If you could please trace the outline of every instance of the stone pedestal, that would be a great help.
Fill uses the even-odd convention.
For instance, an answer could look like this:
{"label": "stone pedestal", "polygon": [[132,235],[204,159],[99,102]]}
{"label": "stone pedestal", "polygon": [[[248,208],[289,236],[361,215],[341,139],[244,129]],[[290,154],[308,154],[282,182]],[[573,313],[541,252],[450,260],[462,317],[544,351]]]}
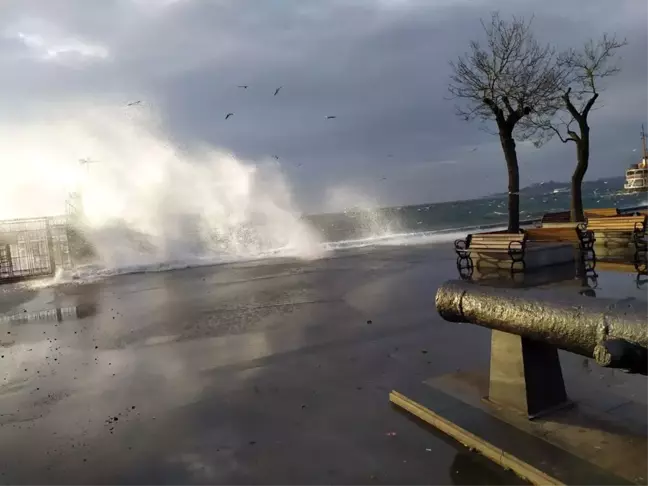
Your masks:
{"label": "stone pedestal", "polygon": [[[529,270],[575,262],[574,248],[571,243],[555,242],[533,242],[527,242],[524,259],[525,264],[524,269]],[[482,251],[472,251],[471,255],[474,265],[478,269],[498,268],[505,269],[511,269],[511,257],[506,253],[501,253]]]}
{"label": "stone pedestal", "polygon": [[631,247],[634,248],[633,233],[631,232],[607,231],[599,231],[594,231],[595,237],[595,243],[594,245],[598,254],[600,248],[605,248],[611,251],[623,251]]}
{"label": "stone pedestal", "polygon": [[550,345],[511,334],[492,330],[490,372],[488,399],[498,405],[511,408],[526,415],[530,418],[535,418],[570,405],[565,388],[557,349]]}

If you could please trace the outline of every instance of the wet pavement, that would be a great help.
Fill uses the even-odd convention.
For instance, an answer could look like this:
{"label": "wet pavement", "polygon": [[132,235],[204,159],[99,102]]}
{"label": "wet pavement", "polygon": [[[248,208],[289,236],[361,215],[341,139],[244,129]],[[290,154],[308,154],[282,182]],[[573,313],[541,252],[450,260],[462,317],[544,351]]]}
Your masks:
{"label": "wet pavement", "polygon": [[[161,273],[126,275],[94,283],[43,288],[1,289],[0,300],[0,483],[107,483],[420,484],[513,484],[519,479],[389,406],[389,390],[445,373],[488,366],[490,331],[469,325],[447,323],[438,317],[434,307],[435,290],[443,281],[457,277],[454,251],[446,247],[418,247],[347,250],[332,258],[309,262],[278,260],[198,268]],[[645,379],[584,365],[583,357],[563,355],[566,384],[592,381],[626,394],[646,396]],[[622,284],[632,288],[631,276],[610,284],[605,272],[600,272],[597,293],[622,292]]]}

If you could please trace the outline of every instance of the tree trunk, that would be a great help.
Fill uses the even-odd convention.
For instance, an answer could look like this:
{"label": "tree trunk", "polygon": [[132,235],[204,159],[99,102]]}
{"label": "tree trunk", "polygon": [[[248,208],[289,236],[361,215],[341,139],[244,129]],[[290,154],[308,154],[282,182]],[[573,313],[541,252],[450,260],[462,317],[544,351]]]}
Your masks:
{"label": "tree trunk", "polygon": [[582,201],[582,192],[581,187],[582,181],[582,177],[579,178],[575,173],[572,177],[571,186],[571,197],[570,220],[573,222],[583,222],[585,219],[584,215],[584,211]]}
{"label": "tree trunk", "polygon": [[585,221],[584,211],[582,199],[582,183],[588,167],[589,157],[589,127],[582,126],[580,140],[576,142],[577,154],[577,165],[573,174],[571,184],[571,199],[570,218],[572,222],[581,222]]}
{"label": "tree trunk", "polygon": [[508,174],[508,231],[516,233],[520,231],[520,222],[519,173],[518,163],[515,142],[512,135],[512,130],[506,129],[500,129],[500,139],[507,166]]}

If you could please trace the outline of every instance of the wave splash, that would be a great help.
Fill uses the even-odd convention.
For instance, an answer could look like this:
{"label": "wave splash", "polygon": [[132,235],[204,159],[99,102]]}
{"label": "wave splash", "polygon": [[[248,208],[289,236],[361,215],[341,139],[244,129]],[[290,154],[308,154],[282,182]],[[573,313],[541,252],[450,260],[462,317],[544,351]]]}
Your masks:
{"label": "wave splash", "polygon": [[353,237],[330,239],[326,233],[327,224],[314,224],[300,214],[292,199],[291,192],[277,161],[270,159],[253,163],[209,147],[182,149],[171,142],[160,127],[159,118],[148,109],[80,104],[44,108],[39,121],[0,126],[0,149],[10,163],[3,169],[10,182],[0,194],[0,219],[10,219],[62,215],[69,209],[81,215],[78,227],[82,238],[92,250],[86,261],[70,271],[59,270],[53,278],[28,284],[32,286],[46,286],[72,282],[80,283],[127,273],[155,272],[199,266],[282,257],[312,259],[350,248],[434,243],[452,240],[462,234],[451,231],[418,231],[404,227],[397,216],[376,209],[379,201],[359,194],[353,187],[339,186],[328,190],[327,199],[333,206],[353,208],[345,212]]}
{"label": "wave splash", "polygon": [[325,253],[319,233],[300,217],[278,163],[273,161],[245,162],[232,155],[207,147],[182,151],[164,135],[156,116],[149,110],[107,106],[97,107],[65,105],[44,113],[39,122],[0,127],[0,148],[6,160],[11,160],[4,170],[11,183],[0,195],[0,220],[62,214],[66,211],[65,202],[74,193],[74,210],[83,215],[81,225],[83,238],[92,250],[92,258],[85,270],[96,273],[114,273],[155,267],[203,264],[264,257],[274,253],[300,258],[318,258]]}

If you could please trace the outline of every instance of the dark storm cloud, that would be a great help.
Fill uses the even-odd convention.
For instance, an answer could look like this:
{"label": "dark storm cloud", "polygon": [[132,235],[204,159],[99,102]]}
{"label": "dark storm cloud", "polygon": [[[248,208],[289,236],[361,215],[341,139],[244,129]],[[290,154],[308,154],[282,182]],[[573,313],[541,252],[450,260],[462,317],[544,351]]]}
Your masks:
{"label": "dark storm cloud", "polygon": [[[42,0],[6,2],[0,9],[4,37],[0,38],[0,88],[6,96],[0,102],[3,120],[37,115],[40,101],[82,98],[122,102],[141,98],[161,109],[170,138],[181,144],[209,143],[253,160],[277,155],[305,209],[327,208],[328,189],[349,185],[387,205],[480,195],[504,189],[505,170],[496,138],[457,118],[447,97],[448,61],[465,51],[469,40],[480,35],[479,18],[498,8],[505,14],[535,15],[537,35],[562,47],[575,46],[606,31],[626,36],[631,44],[623,51],[623,74],[609,82],[600,109],[591,116],[595,138],[590,177],[621,174],[625,165],[631,163],[639,126],[646,119],[647,51],[645,2],[596,0],[588,3],[488,1],[340,0],[258,1],[139,0],[95,1]],[[520,143],[522,181],[569,178],[574,148],[555,141],[539,150]],[[33,37],[30,46],[17,32],[42,36],[41,40],[72,51],[50,60]],[[277,96],[272,95],[278,86],[284,86]],[[225,121],[225,113],[236,113]],[[236,85],[250,85],[245,91]]]}

